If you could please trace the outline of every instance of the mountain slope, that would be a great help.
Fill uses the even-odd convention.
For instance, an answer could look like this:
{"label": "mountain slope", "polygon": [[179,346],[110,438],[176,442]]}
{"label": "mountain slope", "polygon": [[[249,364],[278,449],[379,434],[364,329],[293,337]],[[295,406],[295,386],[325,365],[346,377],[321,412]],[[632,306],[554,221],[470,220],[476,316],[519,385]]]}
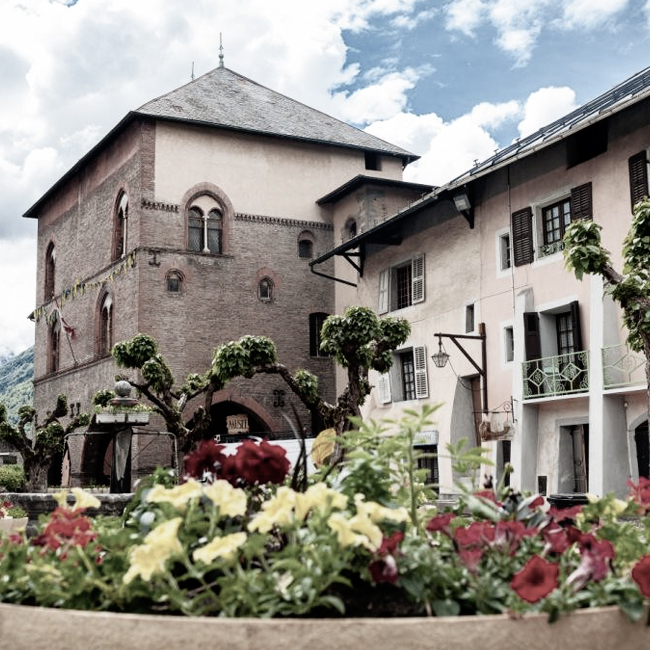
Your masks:
{"label": "mountain slope", "polygon": [[33,395],[32,379],[33,375],[33,348],[29,348],[20,354],[5,360],[0,364],[0,401],[7,407],[9,420],[16,423],[18,408],[23,405],[32,403]]}

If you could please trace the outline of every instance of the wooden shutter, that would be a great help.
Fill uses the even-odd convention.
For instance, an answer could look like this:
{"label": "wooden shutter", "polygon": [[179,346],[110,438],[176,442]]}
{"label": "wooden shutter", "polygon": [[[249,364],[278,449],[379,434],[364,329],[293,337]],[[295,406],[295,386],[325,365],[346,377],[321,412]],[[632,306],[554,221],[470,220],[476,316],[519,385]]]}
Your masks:
{"label": "wooden shutter", "polygon": [[420,255],[413,257],[411,264],[412,300],[412,304],[423,302],[425,298],[425,274],[424,255]]}
{"label": "wooden shutter", "polygon": [[592,200],[592,183],[590,182],[571,189],[571,219],[572,221],[580,219],[591,219],[593,215]]}
{"label": "wooden shutter", "polygon": [[379,284],[378,307],[378,313],[381,314],[389,312],[389,277],[390,269],[385,269],[379,273]]}
{"label": "wooden shutter", "polygon": [[378,401],[382,404],[386,404],[391,402],[391,393],[389,373],[379,375],[377,383],[378,397]]}
{"label": "wooden shutter", "polygon": [[524,312],[524,327],[525,345],[526,359],[528,361],[541,358],[541,343],[539,329],[539,316],[537,312]]}
{"label": "wooden shutter", "polygon": [[632,211],[637,203],[649,194],[648,189],[648,182],[647,159],[646,151],[643,150],[628,159],[630,184],[631,202]]}
{"label": "wooden shutter", "polygon": [[415,380],[416,398],[420,399],[428,397],[427,363],[426,360],[426,346],[415,346],[413,349],[413,354],[415,374]]}
{"label": "wooden shutter", "polygon": [[582,341],[581,330],[579,302],[574,300],[570,305],[572,329],[573,331],[573,337],[574,349],[577,351],[584,350]]}
{"label": "wooden shutter", "polygon": [[530,206],[515,212],[512,215],[513,254],[515,266],[519,266],[533,262],[533,240],[532,217],[532,210]]}

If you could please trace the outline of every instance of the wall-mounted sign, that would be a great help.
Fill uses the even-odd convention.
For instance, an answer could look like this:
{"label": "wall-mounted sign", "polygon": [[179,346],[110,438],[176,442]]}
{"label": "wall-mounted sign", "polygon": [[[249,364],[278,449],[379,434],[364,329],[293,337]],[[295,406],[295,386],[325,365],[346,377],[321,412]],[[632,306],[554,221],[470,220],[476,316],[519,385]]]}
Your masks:
{"label": "wall-mounted sign", "polygon": [[415,434],[413,444],[417,446],[418,445],[438,445],[439,434],[438,430],[425,430],[419,432]]}
{"label": "wall-mounted sign", "polygon": [[228,415],[226,419],[227,432],[229,435],[249,433],[249,427],[248,416],[245,414],[238,414],[236,415]]}

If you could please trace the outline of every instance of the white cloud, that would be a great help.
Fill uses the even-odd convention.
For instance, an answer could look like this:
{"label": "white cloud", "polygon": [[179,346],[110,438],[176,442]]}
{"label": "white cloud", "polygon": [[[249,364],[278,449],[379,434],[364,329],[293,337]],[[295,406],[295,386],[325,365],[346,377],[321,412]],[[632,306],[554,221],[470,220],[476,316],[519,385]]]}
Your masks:
{"label": "white cloud", "polygon": [[36,253],[36,243],[34,238],[23,238],[10,240],[0,239],[0,271],[1,277],[12,280],[0,283],[0,330],[0,357],[10,352],[19,353],[34,344],[34,326],[27,318],[34,308],[35,284],[35,267],[33,263]]}
{"label": "white cloud", "polygon": [[462,32],[468,36],[474,36],[476,30],[480,25],[484,17],[484,12],[486,8],[486,3],[482,0],[454,0],[445,7],[446,16],[445,25],[448,30],[457,30]]}
{"label": "white cloud", "polygon": [[563,14],[562,26],[566,29],[580,28],[587,29],[592,29],[601,25],[612,17],[626,8],[628,4],[628,0],[568,0],[565,4]]}
{"label": "white cloud", "polygon": [[542,127],[571,112],[577,107],[575,100],[577,94],[569,87],[547,87],[538,90],[530,94],[524,105],[524,117],[517,127],[521,138],[529,135]]}

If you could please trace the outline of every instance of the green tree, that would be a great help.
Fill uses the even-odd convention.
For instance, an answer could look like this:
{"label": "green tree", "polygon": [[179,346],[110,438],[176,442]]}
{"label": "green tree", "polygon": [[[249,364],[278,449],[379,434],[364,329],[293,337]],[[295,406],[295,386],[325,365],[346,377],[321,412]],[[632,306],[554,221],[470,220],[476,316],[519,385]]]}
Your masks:
{"label": "green tree", "polygon": [[[204,375],[190,374],[181,386],[176,386],[171,370],[158,350],[155,341],[145,334],[138,334],[128,341],[117,343],[111,353],[120,367],[138,370],[143,381],[130,381],[151,403],[156,411],[164,418],[168,431],[176,435],[180,452],[188,452],[196,442],[205,436],[210,426],[210,410],[213,394],[225,387],[228,382],[238,377],[250,378],[257,374],[275,374],[280,376],[292,391],[310,411],[319,415],[327,428],[333,428],[338,433],[351,429],[350,416],[360,417],[360,408],[371,389],[368,378],[370,368],[385,373],[392,365],[392,351],[405,342],[410,332],[410,325],[403,319],[388,318],[380,319],[371,309],[350,306],[343,316],[329,316],[323,325],[321,348],[347,370],[348,384],[334,404],[329,403],[320,396],[318,377],[303,369],[293,372],[285,365],[278,362],[276,347],[269,338],[261,336],[246,336],[218,347],[215,351],[210,369]],[[189,401],[201,396],[201,404],[188,418],[184,414],[184,410]]]}
{"label": "green tree", "polygon": [[600,275],[606,283],[606,289],[622,309],[624,323],[628,331],[628,345],[632,350],[644,353],[646,359],[645,368],[646,378],[650,387],[650,200],[646,198],[635,205],[630,229],[623,242],[623,265],[622,272],[616,271],[612,266],[609,252],[602,247],[601,236],[602,227],[590,220],[581,220],[574,222],[567,228],[564,240],[565,247],[564,254],[567,268],[573,271],[579,280],[586,274]]}
{"label": "green tree", "polygon": [[88,425],[90,417],[86,414],[79,414],[73,417],[65,427],[61,424],[60,419],[68,415],[67,397],[59,394],[54,410],[48,413],[42,424],[38,423],[35,410],[30,406],[25,405],[20,408],[18,413],[19,417],[17,425],[12,424],[7,417],[7,410],[4,404],[0,403],[0,439],[15,448],[22,456],[25,474],[28,482],[28,490],[33,492],[42,491],[47,488],[47,473],[54,456],[63,451],[66,435],[78,427]]}

